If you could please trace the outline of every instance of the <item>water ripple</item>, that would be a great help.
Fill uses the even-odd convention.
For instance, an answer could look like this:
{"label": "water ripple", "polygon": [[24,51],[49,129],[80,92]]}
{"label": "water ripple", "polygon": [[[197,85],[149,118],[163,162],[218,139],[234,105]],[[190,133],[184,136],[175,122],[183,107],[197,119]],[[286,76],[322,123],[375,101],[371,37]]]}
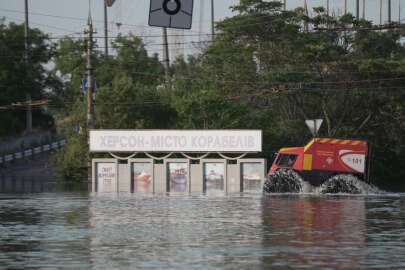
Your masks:
{"label": "water ripple", "polygon": [[403,257],[405,249],[405,196],[401,194],[370,196],[339,196],[298,194],[294,195],[263,195],[259,193],[209,196],[197,195],[165,195],[54,193],[17,195],[0,195],[0,268],[25,269],[141,269],[145,268],[168,269],[237,269],[241,268],[260,269],[312,268],[329,269],[355,269],[378,268],[401,269],[405,267]]}

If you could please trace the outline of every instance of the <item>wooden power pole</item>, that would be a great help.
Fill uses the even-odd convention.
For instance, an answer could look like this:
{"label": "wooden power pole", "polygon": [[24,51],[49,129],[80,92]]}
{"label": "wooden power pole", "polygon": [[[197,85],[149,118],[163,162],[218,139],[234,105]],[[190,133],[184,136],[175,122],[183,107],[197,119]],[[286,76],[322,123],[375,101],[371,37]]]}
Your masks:
{"label": "wooden power pole", "polygon": [[[87,63],[86,67],[87,71],[87,98],[86,129],[87,141],[90,146],[90,138],[89,134],[90,130],[94,128],[94,116],[93,97],[93,93],[95,89],[92,88],[95,86],[94,79],[94,69],[92,60],[93,56],[93,28],[90,10],[90,5],[89,8],[89,12],[87,29],[86,34],[87,32]],[[92,182],[92,163],[90,154],[89,153],[87,166],[88,168],[88,182]]]}
{"label": "wooden power pole", "polygon": [[165,69],[166,77],[167,80],[168,78],[168,72],[170,64],[169,59],[168,38],[167,40],[167,28],[165,27],[162,28],[163,36],[162,34],[163,40],[163,65]]}
{"label": "wooden power pole", "polygon": [[24,40],[25,42],[25,58],[26,70],[25,87],[27,92],[26,93],[27,106],[26,119],[26,129],[28,132],[32,131],[32,109],[30,104],[31,102],[31,96],[27,88],[28,88],[28,84],[27,82],[30,77],[30,67],[31,69],[30,60],[30,56],[29,49],[30,51],[29,42],[29,31],[28,10],[28,0],[25,0],[24,4],[25,8]]}
{"label": "wooden power pole", "polygon": [[104,42],[105,52],[105,56],[108,56],[108,19],[107,6],[107,2],[108,1],[104,0]]}
{"label": "wooden power pole", "polygon": [[214,17],[214,0],[211,0],[211,28],[212,40],[214,37],[215,32]]}
{"label": "wooden power pole", "polygon": [[88,131],[93,128],[94,128],[94,115],[93,100],[93,96],[94,88],[93,90],[94,82],[94,69],[92,61],[93,47],[93,30],[92,21],[90,13],[89,14],[87,29],[87,63],[86,67],[87,71],[87,131]]}

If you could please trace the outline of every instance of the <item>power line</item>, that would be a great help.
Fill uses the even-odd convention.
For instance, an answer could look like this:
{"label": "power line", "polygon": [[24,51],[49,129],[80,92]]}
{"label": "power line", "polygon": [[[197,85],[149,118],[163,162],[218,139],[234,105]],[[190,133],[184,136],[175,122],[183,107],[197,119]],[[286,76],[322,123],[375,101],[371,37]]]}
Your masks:
{"label": "power line", "polygon": [[328,28],[314,28],[314,30],[326,32],[330,32],[347,31],[375,31],[389,29],[394,29],[405,28],[405,24],[390,24],[388,25],[377,25],[370,27],[348,27]]}
{"label": "power line", "polygon": [[[351,84],[372,83],[390,81],[400,81],[405,80],[405,77],[396,77],[392,78],[370,79],[356,80],[334,81],[312,82],[303,81],[293,82],[282,82],[284,81],[276,82],[272,82],[273,86],[277,87],[281,85],[285,86],[292,85],[294,86],[299,85],[322,85],[345,84]],[[229,80],[218,80],[210,78],[205,79],[201,78],[190,77],[182,76],[176,76],[175,80],[201,81],[206,82],[218,83],[233,84],[243,85],[262,86],[267,86],[268,83],[262,82],[260,83],[256,81],[251,81]],[[103,68],[109,70],[117,71],[126,72],[130,74],[135,74],[156,77],[164,77],[164,74],[156,73],[145,72],[135,71],[128,71],[123,69],[113,68],[109,68],[104,66]]]}
{"label": "power line", "polygon": [[[171,37],[177,37],[181,36],[188,37],[197,37],[201,35],[199,34],[169,34],[166,36]],[[139,38],[160,38],[164,35],[133,35],[134,37]],[[117,36],[108,36],[108,39],[127,38],[132,37],[128,35],[119,35]],[[57,37],[49,37],[49,39],[62,39],[67,38],[64,36],[61,36]],[[76,37],[68,37],[74,39],[80,39],[84,37],[82,36],[78,36]],[[104,36],[96,36],[93,38],[98,38],[103,39],[106,37]],[[219,33],[218,33],[214,35],[224,35]],[[209,36],[212,34],[205,34],[203,35]]]}
{"label": "power line", "polygon": [[[35,12],[29,12],[29,14],[34,15],[42,16],[46,17],[50,17],[60,19],[71,20],[82,21],[86,22],[87,20],[86,18],[82,18],[69,16],[56,15],[43,13]],[[143,28],[148,28],[151,26],[141,25],[129,24],[125,23],[121,23],[122,26],[140,27]],[[24,12],[17,10],[8,9],[0,8],[0,11],[3,11],[17,13],[24,13]],[[104,21],[102,20],[95,20],[93,21],[100,24],[104,24]],[[189,30],[191,32],[195,32],[193,31]]]}
{"label": "power line", "polygon": [[[336,89],[314,88],[290,88],[288,89],[275,91],[274,89],[263,89],[258,93],[249,93],[240,95],[228,96],[223,96],[222,100],[228,101],[235,100],[245,100],[248,98],[254,98],[271,96],[276,95],[292,94],[307,93],[331,92],[348,91],[353,91],[353,94],[358,94],[358,91],[377,92],[386,91],[392,91],[405,90],[405,87],[396,86],[398,87],[385,87],[381,88],[371,87],[366,87],[350,89]],[[145,106],[164,105],[168,105],[173,104],[169,101],[157,101],[148,100],[140,102],[94,102],[93,105],[96,106]],[[67,102],[51,103],[50,101],[46,101],[42,104],[36,103],[32,103],[34,109],[40,110],[44,106],[49,108],[58,109],[64,109],[68,105],[76,105],[78,102]],[[25,105],[17,106],[10,105],[0,106],[0,110],[23,110],[23,111],[27,110],[25,102]]]}
{"label": "power line", "polygon": [[[402,24],[393,24],[389,25],[386,25],[370,27],[362,27],[340,28],[314,28],[315,31],[331,31],[329,32],[338,31],[357,31],[361,30],[365,31],[367,30],[372,31],[386,29],[391,29],[402,28],[405,26]],[[53,15],[40,13],[36,13],[30,12],[30,14],[52,17],[65,19],[85,21],[86,19],[74,17],[62,16]],[[228,25],[226,28],[228,29],[233,27],[257,25],[259,24],[263,25],[270,22],[266,22],[246,23],[241,22],[237,24]],[[68,31],[73,33],[73,34],[78,32],[70,29],[62,28],[49,25],[42,24],[36,23],[32,23],[34,24],[59,30]],[[195,34],[185,34],[181,36],[202,36],[200,35],[209,36],[218,36],[226,34],[224,33],[217,33],[213,34],[205,33],[199,33]],[[261,16],[266,17],[271,17],[275,15],[269,14],[260,14],[253,17],[249,16],[243,19],[250,20],[260,18]],[[159,38],[163,35],[140,35],[135,37],[146,38]],[[24,13],[16,10],[5,9],[0,9],[9,12]],[[51,37],[48,39],[62,39],[65,37]],[[10,17],[5,17],[12,19],[21,21],[21,19]],[[116,36],[114,37],[107,37],[114,39],[120,36]],[[105,38],[104,36],[94,37],[97,38]],[[79,37],[71,37],[74,38],[84,38],[81,36]],[[167,35],[174,37],[179,35]],[[139,25],[134,25],[126,24],[132,26],[137,26]],[[309,33],[314,33],[314,31],[309,31]]]}
{"label": "power line", "polygon": [[[54,26],[38,23],[34,22],[31,20],[30,19],[30,24],[36,25],[40,26],[54,29],[58,30],[67,31],[72,34],[77,34],[78,32],[71,29],[62,28]],[[20,21],[24,22],[24,19],[21,19],[7,16],[3,16],[4,18],[14,20]]]}

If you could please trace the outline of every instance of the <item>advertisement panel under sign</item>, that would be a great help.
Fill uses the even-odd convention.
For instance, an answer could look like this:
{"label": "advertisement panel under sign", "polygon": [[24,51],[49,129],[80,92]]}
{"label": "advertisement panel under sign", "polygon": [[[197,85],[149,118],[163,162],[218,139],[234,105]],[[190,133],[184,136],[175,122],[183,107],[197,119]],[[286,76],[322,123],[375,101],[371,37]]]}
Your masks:
{"label": "advertisement panel under sign", "polygon": [[90,130],[90,151],[93,152],[239,152],[261,152],[262,148],[262,130]]}

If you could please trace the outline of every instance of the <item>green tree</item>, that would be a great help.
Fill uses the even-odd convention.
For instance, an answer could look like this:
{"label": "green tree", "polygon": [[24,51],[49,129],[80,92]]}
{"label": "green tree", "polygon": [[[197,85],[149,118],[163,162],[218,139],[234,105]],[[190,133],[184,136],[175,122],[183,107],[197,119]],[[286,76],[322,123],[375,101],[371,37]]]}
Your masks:
{"label": "green tree", "polygon": [[[340,17],[328,17],[323,8],[316,8],[314,17],[307,17],[301,9],[282,13],[279,1],[242,0],[240,5],[234,8],[241,13],[217,24],[218,34],[213,42],[189,68],[193,73],[181,69],[185,76],[194,78],[192,82],[175,82],[176,107],[184,123],[193,126],[208,127],[217,125],[223,127],[230,123],[243,123],[245,127],[251,127],[259,118],[262,122],[260,128],[264,130],[265,149],[269,151],[285,146],[301,145],[305,139],[309,139],[309,132],[305,130],[304,119],[321,118],[325,119],[325,124],[320,131],[322,135],[347,138],[363,138],[372,142],[374,149],[374,179],[383,179],[383,175],[389,175],[391,184],[405,177],[405,172],[399,164],[405,162],[403,119],[404,113],[402,88],[404,48],[401,42],[402,32],[397,30],[383,31],[371,31],[371,22],[363,20],[358,21],[350,14]],[[243,107],[233,107],[229,111],[234,111],[232,121],[219,113],[228,108],[222,104],[230,101]],[[258,111],[266,112],[268,117],[261,118],[256,116]],[[174,80],[181,80],[181,74],[175,73]],[[306,24],[318,31],[306,31]],[[208,106],[214,102],[219,106]],[[333,32],[327,29],[340,29]],[[242,113],[236,108],[242,108]]]}
{"label": "green tree", "polygon": [[[94,101],[95,115],[95,128],[112,129],[169,128],[175,113],[161,95],[164,81],[164,70],[156,55],[149,56],[141,40],[135,36],[121,37],[114,39],[113,46],[117,53],[107,57],[96,50],[92,59],[95,67],[95,77],[97,88]],[[61,172],[64,177],[71,178],[78,175],[84,176],[86,170],[80,170],[86,168],[89,155],[87,143],[86,112],[87,97],[81,89],[82,80],[86,75],[86,65],[85,42],[81,40],[73,40],[68,37],[60,41],[58,46],[54,72],[61,75],[64,82],[64,89],[59,98],[60,105],[65,109],[58,116],[61,131],[67,136],[69,143],[59,154],[57,162],[62,168]],[[81,128],[80,132],[75,132],[78,124]]]}
{"label": "green tree", "polygon": [[[29,29],[29,59],[28,64],[25,60],[24,29],[24,24],[19,24],[11,23],[7,25],[0,19],[0,49],[1,53],[0,70],[0,88],[1,92],[0,101],[0,105],[10,105],[13,103],[26,101],[26,95],[29,94],[33,100],[39,100],[47,98],[53,98],[58,91],[60,86],[59,81],[53,73],[44,67],[52,58],[54,50],[54,45],[49,41],[48,36],[37,29]],[[25,109],[18,109],[14,110],[0,110],[0,120],[2,127],[0,130],[0,136],[20,134],[25,128],[26,116]],[[33,127],[48,129],[53,128],[53,118],[43,109],[34,108],[33,111]]]}
{"label": "green tree", "polygon": [[[303,120],[313,118],[322,118],[326,121],[319,133],[324,136],[367,139],[374,145],[373,173],[375,181],[385,182],[384,176],[389,176],[391,184],[400,182],[405,176],[400,164],[405,162],[404,97],[402,83],[404,76],[404,47],[401,42],[404,32],[398,30],[374,31],[370,21],[357,20],[350,14],[339,17],[329,17],[323,8],[315,8],[313,17],[307,16],[302,8],[284,12],[279,1],[241,0],[239,5],[233,8],[240,14],[217,23],[217,34],[212,42],[197,56],[178,60],[170,67],[168,79],[156,55],[149,57],[141,40],[133,36],[119,38],[114,41],[115,55],[106,58],[98,53],[95,57],[98,91],[96,95],[96,128],[191,128],[195,129],[250,128],[262,129],[264,138],[264,155],[270,158],[270,153],[282,147],[303,145],[310,137]],[[60,50],[58,57],[65,57],[58,67],[66,66],[68,76],[65,80],[66,97],[71,98],[71,128],[73,131],[73,119],[85,124],[84,112],[74,107],[86,104],[78,88],[79,80],[75,83],[73,77],[82,78],[84,71],[82,45],[74,42],[66,45],[67,51]],[[71,75],[76,66],[69,54],[76,57],[77,75]]]}

